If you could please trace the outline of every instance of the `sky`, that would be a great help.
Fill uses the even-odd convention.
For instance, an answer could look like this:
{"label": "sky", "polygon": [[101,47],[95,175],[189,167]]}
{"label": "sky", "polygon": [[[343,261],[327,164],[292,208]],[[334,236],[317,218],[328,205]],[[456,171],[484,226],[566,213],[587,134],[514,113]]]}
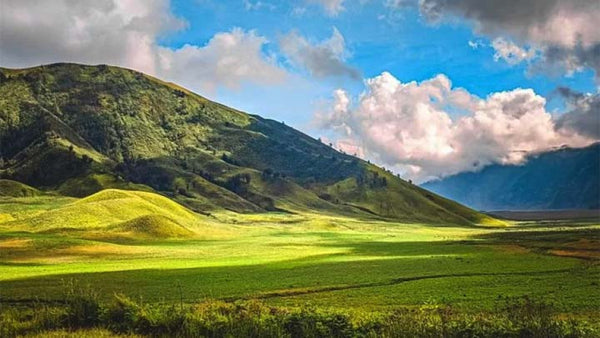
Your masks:
{"label": "sky", "polygon": [[600,0],[295,0],[0,0],[0,67],[21,68],[56,62],[76,62],[90,64],[109,64],[135,69],[182,85],[206,97],[247,112],[282,121],[351,154],[368,159],[419,183],[465,171],[476,171],[492,163],[523,164],[527,156],[563,146],[582,147],[600,140],[600,31],[595,26],[600,17]]}

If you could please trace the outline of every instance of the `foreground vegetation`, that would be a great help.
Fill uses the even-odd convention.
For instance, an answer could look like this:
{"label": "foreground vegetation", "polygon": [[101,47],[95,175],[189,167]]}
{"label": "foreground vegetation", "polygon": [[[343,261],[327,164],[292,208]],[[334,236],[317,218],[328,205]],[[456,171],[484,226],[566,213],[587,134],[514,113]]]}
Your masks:
{"label": "foreground vegetation", "polygon": [[144,304],[118,294],[110,304],[100,304],[92,292],[68,292],[62,305],[37,304],[33,309],[7,310],[0,312],[0,336],[7,337],[26,334],[45,336],[55,336],[76,335],[81,336],[143,335],[177,337],[416,337],[595,337],[600,335],[600,323],[577,319],[565,319],[558,316],[549,305],[533,301],[528,298],[506,301],[494,312],[464,313],[446,305],[429,305],[416,308],[401,308],[391,311],[353,314],[337,311],[326,311],[306,306],[294,309],[270,306],[254,301],[228,303],[220,301],[204,301],[197,304],[158,305]]}

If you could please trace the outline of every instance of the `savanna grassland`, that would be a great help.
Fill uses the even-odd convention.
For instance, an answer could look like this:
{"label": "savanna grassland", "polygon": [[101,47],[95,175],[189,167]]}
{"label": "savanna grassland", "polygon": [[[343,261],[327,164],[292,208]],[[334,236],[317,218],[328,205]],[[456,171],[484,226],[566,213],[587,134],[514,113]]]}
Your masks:
{"label": "savanna grassland", "polygon": [[[58,320],[69,299],[93,299],[99,318],[82,321],[102,327],[108,331],[84,331],[91,336],[114,333],[133,334],[197,335],[192,331],[183,332],[143,328],[139,321],[149,315],[143,322],[158,325],[167,320],[159,317],[157,308],[170,308],[181,315],[201,311],[206,322],[220,321],[206,314],[216,310],[220,319],[234,326],[206,328],[195,333],[209,336],[248,335],[294,336],[294,331],[287,330],[290,318],[296,318],[304,329],[299,336],[332,335],[330,316],[339,315],[352,329],[341,336],[356,336],[361,332],[376,335],[440,335],[445,320],[461,322],[468,327],[505,321],[499,332],[522,334],[518,325],[510,321],[510,311],[530,314],[578,324],[581,329],[569,329],[577,336],[598,335],[600,307],[600,226],[597,221],[513,222],[494,227],[436,224],[402,223],[371,218],[356,218],[309,213],[275,213],[241,214],[225,211],[208,216],[196,214],[162,196],[146,192],[109,189],[81,199],[31,192],[29,197],[4,197],[0,199],[0,302],[6,334],[45,332],[45,328],[67,330],[81,328],[74,319]],[[250,310],[274,318],[256,331],[236,331],[234,323],[244,323],[241,316]],[[135,314],[127,325],[102,318],[101,313],[123,314],[128,305]],[[40,319],[27,311],[42,312],[54,319],[46,326],[30,323]],[[417,315],[423,323],[430,321],[431,330],[410,331]],[[404,323],[388,316],[400,316],[398,311],[408,311],[404,315],[406,327],[390,328],[389,323]],[[364,329],[361,325],[368,319],[380,324],[379,328]],[[326,331],[319,331],[319,319]],[[79,311],[87,309],[77,302]]]}

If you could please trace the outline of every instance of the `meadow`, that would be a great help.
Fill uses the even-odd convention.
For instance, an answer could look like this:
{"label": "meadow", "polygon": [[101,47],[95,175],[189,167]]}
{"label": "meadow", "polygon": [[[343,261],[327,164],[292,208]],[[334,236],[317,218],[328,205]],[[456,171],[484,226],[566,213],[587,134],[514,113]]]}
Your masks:
{"label": "meadow", "polygon": [[[536,316],[548,309],[551,318],[585,328],[559,331],[579,336],[600,334],[600,221],[509,221],[500,226],[462,226],[447,224],[400,223],[376,218],[356,218],[307,212],[243,214],[224,211],[200,216],[163,197],[152,193],[107,190],[82,199],[42,194],[38,196],[0,198],[0,319],[6,335],[41,333],[47,335],[84,327],[68,320],[54,325],[30,324],[43,312],[47,318],[69,312],[70,299],[91,298],[104,315],[92,320],[98,327],[85,332],[90,335],[174,333],[170,331],[147,331],[139,320],[168,309],[184,322],[193,313],[216,313],[236,323],[244,322],[239,315],[253,311],[271,319],[259,325],[257,331],[235,331],[236,328],[177,332],[181,335],[227,336],[233,333],[261,336],[304,336],[333,335],[331,325],[348,324],[351,330],[338,336],[401,335],[399,331],[438,337],[448,318],[466,327],[491,321],[512,323],[505,309],[537,309]],[[109,316],[116,307],[138,310],[129,326],[120,326]],[[393,326],[432,319],[434,330],[411,331],[408,327]],[[301,317],[300,324],[313,323],[311,331],[289,331],[289,322]],[[386,318],[377,329],[364,323],[377,323],[377,317]],[[514,323],[497,332],[523,334],[509,329]]]}

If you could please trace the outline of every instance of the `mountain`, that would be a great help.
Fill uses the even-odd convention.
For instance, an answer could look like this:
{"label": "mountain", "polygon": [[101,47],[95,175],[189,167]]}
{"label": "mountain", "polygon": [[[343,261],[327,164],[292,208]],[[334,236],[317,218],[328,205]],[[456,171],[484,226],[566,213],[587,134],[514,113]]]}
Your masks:
{"label": "mountain", "polygon": [[425,183],[422,187],[479,210],[539,210],[562,209],[600,209],[600,142],[587,147],[576,149],[564,148],[532,156],[522,165],[491,165],[478,172],[462,173],[439,180]]}
{"label": "mountain", "polygon": [[18,181],[42,190],[50,190],[69,196],[83,197],[108,188],[157,192],[174,200],[197,212],[210,213],[215,210],[242,212],[278,211],[287,212],[309,211],[432,223],[486,223],[493,219],[406,182],[379,167],[340,152],[282,123],[242,112],[208,100],[181,87],[132,70],[103,65],[54,64],[26,69],[0,69],[0,174],[2,178]]}

